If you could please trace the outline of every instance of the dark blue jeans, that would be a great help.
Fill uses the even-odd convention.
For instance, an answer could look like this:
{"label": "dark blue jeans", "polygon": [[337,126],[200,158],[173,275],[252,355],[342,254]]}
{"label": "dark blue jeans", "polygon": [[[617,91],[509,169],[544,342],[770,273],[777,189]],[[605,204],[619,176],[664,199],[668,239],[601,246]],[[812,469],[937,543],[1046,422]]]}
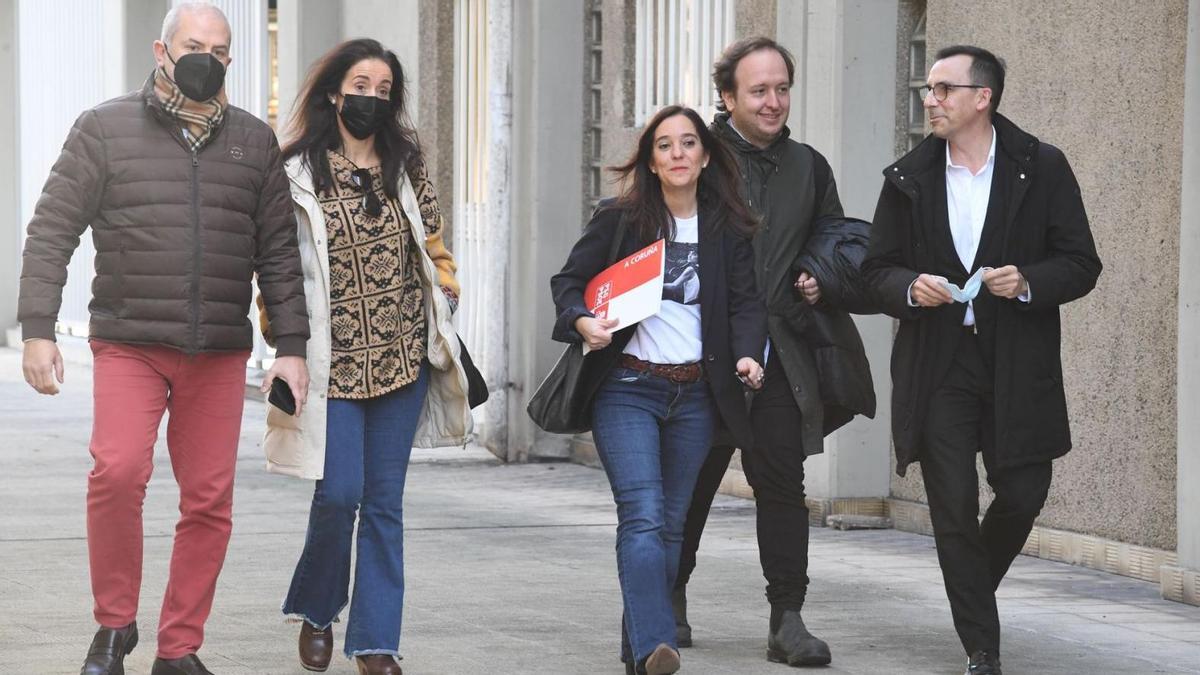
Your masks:
{"label": "dark blue jeans", "polygon": [[623,596],[625,634],[622,641],[622,661],[643,660],[662,642],[677,648],[670,593],[678,568],[685,518],[697,477],[707,455],[717,413],[706,381],[679,385],[656,376],[621,367],[615,368],[597,394],[593,414],[593,437],[616,501],[618,518],[616,548],[619,578]]}
{"label": "dark blue jeans", "polygon": [[285,614],[298,615],[319,629],[331,625],[349,601],[352,544],[357,511],[358,531],[353,597],[343,648],[348,657],[369,654],[399,654],[404,587],[403,552],[403,493],[413,440],[428,385],[428,364],[423,364],[418,380],[386,395],[363,400],[329,399],[327,406],[327,439],[323,479],[316,482],[305,544],[282,609]]}

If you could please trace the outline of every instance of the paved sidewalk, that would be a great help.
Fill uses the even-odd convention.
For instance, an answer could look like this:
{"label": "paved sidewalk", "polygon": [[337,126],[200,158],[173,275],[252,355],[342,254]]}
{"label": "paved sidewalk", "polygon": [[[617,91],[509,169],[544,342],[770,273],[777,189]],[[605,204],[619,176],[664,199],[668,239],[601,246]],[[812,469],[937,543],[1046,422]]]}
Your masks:
{"label": "paved sidewalk", "polygon": [[[502,465],[481,449],[417,451],[408,480],[404,670],[408,674],[622,673],[616,651],[620,609],[613,551],[614,512],[604,475],[594,469],[564,464]],[[91,412],[88,368],[68,363],[66,391],[55,398],[35,396],[20,379],[18,352],[0,348],[0,617],[0,674],[76,673],[95,627],[92,621],[83,512]],[[1200,673],[1200,609],[1162,601],[1153,585],[1075,567],[1021,557],[1000,590],[1007,674],[1091,674]],[[818,528],[811,537],[811,588],[805,619],[834,649],[832,674],[907,673],[958,675],[963,659],[952,626],[930,538],[893,531],[839,532]],[[201,657],[219,675],[238,673],[303,673],[295,659],[296,626],[283,623],[278,609],[303,539],[311,483],[265,474],[258,441],[263,424],[262,404],[248,402],[238,469],[234,534]],[[683,651],[685,673],[777,674],[800,672],[764,661],[766,611],[750,503],[721,496],[714,508],[689,596],[697,647]],[[125,664],[130,675],[149,673],[178,496],[161,442],[145,508],[146,566],[139,624],[144,639]],[[329,672],[354,673],[351,663],[338,657]]]}

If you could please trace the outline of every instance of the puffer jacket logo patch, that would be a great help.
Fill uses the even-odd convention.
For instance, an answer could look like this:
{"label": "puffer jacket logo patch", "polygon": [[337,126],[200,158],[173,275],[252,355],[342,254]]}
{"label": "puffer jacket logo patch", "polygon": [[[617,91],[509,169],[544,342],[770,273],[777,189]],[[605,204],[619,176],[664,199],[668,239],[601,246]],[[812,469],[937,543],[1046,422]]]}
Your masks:
{"label": "puffer jacket logo patch", "polygon": [[244,151],[240,146],[236,146],[236,145],[231,147],[229,152],[231,157],[235,160],[239,160],[243,159],[244,155]]}

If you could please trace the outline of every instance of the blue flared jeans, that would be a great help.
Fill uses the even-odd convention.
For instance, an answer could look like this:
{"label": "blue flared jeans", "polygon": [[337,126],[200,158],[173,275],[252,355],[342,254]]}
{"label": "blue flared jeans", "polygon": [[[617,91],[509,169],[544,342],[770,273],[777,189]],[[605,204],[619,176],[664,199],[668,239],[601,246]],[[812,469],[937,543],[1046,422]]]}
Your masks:
{"label": "blue flared jeans", "polygon": [[[319,629],[331,625],[349,601],[350,611],[343,644],[346,655],[388,654],[399,656],[404,588],[403,543],[403,499],[406,475],[418,420],[428,386],[427,362],[416,381],[388,394],[368,399],[329,399],[327,403],[327,439],[323,479],[316,482],[310,513],[306,540],[282,609],[285,614],[299,616]],[[356,516],[358,530],[352,602],[350,598],[351,564]]]}
{"label": "blue flared jeans", "polygon": [[593,436],[616,502],[618,519],[616,545],[618,573],[624,604],[624,628],[621,653],[624,661],[642,661],[662,642],[677,649],[670,593],[678,568],[685,520],[694,487],[710,446],[717,412],[707,382],[678,383],[647,373],[617,366],[597,393],[593,413]]}

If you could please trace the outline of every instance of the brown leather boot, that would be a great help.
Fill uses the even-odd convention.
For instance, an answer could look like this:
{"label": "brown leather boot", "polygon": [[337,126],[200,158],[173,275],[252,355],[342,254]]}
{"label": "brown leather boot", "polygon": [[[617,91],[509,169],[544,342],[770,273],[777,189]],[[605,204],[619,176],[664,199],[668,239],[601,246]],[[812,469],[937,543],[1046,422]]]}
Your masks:
{"label": "brown leather boot", "polygon": [[385,654],[376,654],[356,657],[356,662],[358,669],[359,675],[402,675],[402,669],[393,656]]}
{"label": "brown leather boot", "polygon": [[298,644],[300,662],[303,668],[310,671],[323,672],[327,670],[330,664],[334,645],[332,625],[320,630],[307,621],[303,621],[300,628]]}
{"label": "brown leather boot", "polygon": [[645,672],[649,675],[670,675],[677,672],[680,668],[681,664],[679,653],[667,644],[663,643],[658,645],[652,653],[647,658],[645,664]]}

